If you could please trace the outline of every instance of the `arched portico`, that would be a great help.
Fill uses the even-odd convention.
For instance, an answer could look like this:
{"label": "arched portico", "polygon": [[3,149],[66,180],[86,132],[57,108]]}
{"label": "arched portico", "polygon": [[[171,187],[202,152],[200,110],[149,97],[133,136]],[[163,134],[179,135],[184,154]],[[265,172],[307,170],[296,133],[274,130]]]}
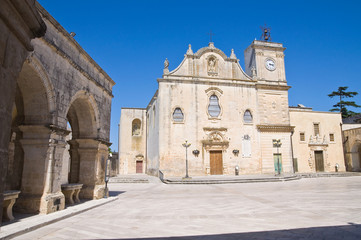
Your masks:
{"label": "arched portico", "polygon": [[61,162],[60,157],[63,153],[65,144],[64,139],[66,132],[53,127],[54,117],[52,114],[55,108],[54,99],[54,91],[51,83],[41,64],[34,57],[30,57],[24,64],[17,80],[17,87],[15,101],[13,109],[11,136],[9,147],[9,165],[7,173],[6,186],[7,190],[20,190],[21,193],[16,203],[15,207],[18,211],[36,213],[46,213],[56,211],[64,208],[64,198],[59,185],[55,182],[58,177],[58,169],[61,169]]}
{"label": "arched portico", "polygon": [[80,91],[74,95],[73,99],[70,104],[67,114],[67,119],[71,127],[72,133],[72,139],[68,142],[70,145],[70,162],[69,183],[82,183],[83,187],[80,193],[81,197],[89,199],[96,199],[104,196],[104,177],[105,161],[108,156],[108,145],[103,141],[98,138],[99,120],[99,111],[93,96],[86,92]]}

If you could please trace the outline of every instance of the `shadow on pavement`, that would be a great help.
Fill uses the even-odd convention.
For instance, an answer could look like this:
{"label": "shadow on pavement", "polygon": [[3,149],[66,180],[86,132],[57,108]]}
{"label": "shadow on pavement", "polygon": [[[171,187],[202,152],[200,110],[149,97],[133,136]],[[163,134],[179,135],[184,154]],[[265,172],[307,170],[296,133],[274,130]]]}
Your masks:
{"label": "shadow on pavement", "polygon": [[117,238],[124,240],[139,239],[156,240],[154,239],[167,240],[210,240],[237,240],[241,239],[250,240],[270,239],[285,240],[307,240],[335,239],[356,240],[361,240],[361,225],[357,224],[349,223],[349,225],[324,227],[306,228],[283,230],[270,231],[258,232],[236,233],[225,234],[207,235],[186,236],[178,237],[161,237],[139,238]]}
{"label": "shadow on pavement", "polygon": [[109,197],[112,197],[117,196],[121,194],[125,193],[125,191],[109,191]]}

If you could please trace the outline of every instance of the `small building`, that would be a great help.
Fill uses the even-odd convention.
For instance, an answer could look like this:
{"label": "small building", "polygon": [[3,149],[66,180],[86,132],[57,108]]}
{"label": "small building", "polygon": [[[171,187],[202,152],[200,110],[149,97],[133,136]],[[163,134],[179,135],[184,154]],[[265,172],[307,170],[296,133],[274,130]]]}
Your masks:
{"label": "small building", "polygon": [[331,172],[336,171],[345,171],[342,144],[341,122],[342,122],[340,113],[311,111],[313,110],[300,105],[297,107],[290,107],[289,113],[290,117],[291,125],[295,126],[292,138],[293,148],[293,153],[295,165],[295,171],[308,173],[309,172]]}

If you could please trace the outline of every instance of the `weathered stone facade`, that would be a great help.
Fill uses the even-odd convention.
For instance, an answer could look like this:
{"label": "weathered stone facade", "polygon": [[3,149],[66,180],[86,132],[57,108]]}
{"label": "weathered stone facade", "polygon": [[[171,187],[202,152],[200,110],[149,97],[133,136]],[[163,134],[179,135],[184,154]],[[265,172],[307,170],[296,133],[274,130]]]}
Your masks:
{"label": "weathered stone facade", "polygon": [[342,128],[344,148],[345,162],[347,171],[361,171],[361,114],[360,114],[344,119],[343,118],[343,123]]}
{"label": "weathered stone facade", "polygon": [[[5,190],[21,190],[20,196],[16,203],[15,207],[18,211],[48,213],[63,209],[65,204],[64,196],[61,190],[61,185],[67,183],[82,183],[83,187],[80,193],[81,198],[94,199],[104,197],[104,165],[108,155],[112,90],[114,82],[49,13],[38,4],[35,11],[39,11],[41,18],[47,29],[45,36],[32,41],[34,50],[27,58],[24,64],[19,66],[19,73],[14,84],[14,92],[15,100],[11,102],[10,108],[12,113],[7,140],[9,146],[8,165],[5,169]],[[69,149],[71,159],[64,157],[65,149]],[[71,140],[66,138],[71,131]]]}
{"label": "weathered stone facade", "polygon": [[[295,120],[292,124],[288,101],[288,91],[289,87],[286,80],[284,62],[284,47],[279,43],[255,41],[245,50],[245,71],[243,71],[233,51],[228,57],[212,43],[194,53],[190,45],[183,61],[174,71],[168,71],[169,63],[167,59],[164,64],[164,76],[158,80],[159,87],[146,109],[122,109],[120,124],[120,162],[135,162],[137,153],[133,152],[130,143],[134,139],[130,134],[132,128],[130,124],[135,118],[144,119],[142,123],[142,140],[147,140],[145,145],[136,152],[146,152],[146,174],[158,175],[160,170],[166,176],[184,176],[186,171],[186,148],[181,145],[187,140],[191,144],[187,153],[190,176],[219,175],[217,174],[234,175],[236,167],[240,174],[266,174],[293,173],[295,164],[293,154],[292,137],[295,127],[303,129],[305,123]],[[328,118],[329,114],[316,113],[312,112],[313,116],[321,121],[331,121],[330,127],[337,137],[337,144],[328,147],[329,152],[336,151],[337,155],[328,157],[324,171],[334,171],[331,165],[339,161],[340,171],[344,171],[342,156],[338,154],[342,149],[340,138],[339,116]],[[134,167],[125,171],[125,167],[121,163],[120,172],[126,174],[135,173]],[[315,169],[303,169],[309,172]]]}
{"label": "weathered stone facade", "polygon": [[[18,77],[24,61],[28,54],[33,48],[30,42],[34,38],[44,36],[46,29],[46,25],[42,20],[36,9],[34,0],[0,0],[0,75],[0,125],[2,129],[0,133],[0,209],[3,208],[3,193],[5,189],[6,171],[8,166],[9,152],[9,141],[11,134],[12,111],[15,98],[16,86],[16,80]],[[0,225],[2,220],[2,210],[0,212]]]}

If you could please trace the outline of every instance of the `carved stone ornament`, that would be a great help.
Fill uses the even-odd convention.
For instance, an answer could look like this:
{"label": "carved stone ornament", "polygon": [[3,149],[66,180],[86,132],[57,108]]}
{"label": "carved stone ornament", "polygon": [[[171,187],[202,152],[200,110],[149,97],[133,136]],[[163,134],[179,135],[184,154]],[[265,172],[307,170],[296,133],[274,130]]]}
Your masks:
{"label": "carved stone ornament", "polygon": [[225,150],[227,149],[229,145],[229,141],[226,141],[224,137],[220,132],[216,131],[208,134],[207,139],[202,141],[203,145],[203,146],[207,151],[212,150]]}
{"label": "carved stone ornament", "polygon": [[257,76],[257,72],[255,67],[253,66],[252,65],[251,72],[251,76],[254,80]]}
{"label": "carved stone ornament", "polygon": [[163,72],[164,74],[168,74],[169,72],[169,68],[168,70],[169,64],[169,62],[167,58],[166,59],[164,62],[164,68]]}
{"label": "carved stone ornament", "polygon": [[208,75],[211,76],[217,76],[218,74],[217,67],[218,69],[218,62],[216,57],[212,56],[211,55],[208,59],[207,64]]}

